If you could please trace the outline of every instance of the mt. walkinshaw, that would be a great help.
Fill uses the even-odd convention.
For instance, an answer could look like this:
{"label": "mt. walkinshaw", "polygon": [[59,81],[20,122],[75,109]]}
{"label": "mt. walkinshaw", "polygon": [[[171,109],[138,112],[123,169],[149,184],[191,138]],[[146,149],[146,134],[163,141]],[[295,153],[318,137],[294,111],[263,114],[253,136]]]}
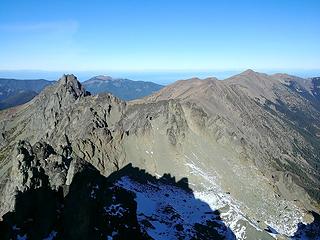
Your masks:
{"label": "mt. walkinshaw", "polygon": [[153,93],[163,88],[163,86],[152,82],[139,81],[135,81],[127,79],[119,78],[113,78],[109,76],[96,76],[82,83],[85,88],[93,94],[108,92],[119,98],[123,100],[132,100],[144,97]]}
{"label": "mt. walkinshaw", "polygon": [[56,83],[47,87],[29,102],[0,112],[0,218],[0,239],[319,239],[320,185],[320,78],[305,79],[285,74],[269,75],[248,70],[240,74],[221,81],[214,78],[200,79],[196,78],[178,81],[145,98],[126,102],[106,93],[91,95],[74,75],[65,75]]}

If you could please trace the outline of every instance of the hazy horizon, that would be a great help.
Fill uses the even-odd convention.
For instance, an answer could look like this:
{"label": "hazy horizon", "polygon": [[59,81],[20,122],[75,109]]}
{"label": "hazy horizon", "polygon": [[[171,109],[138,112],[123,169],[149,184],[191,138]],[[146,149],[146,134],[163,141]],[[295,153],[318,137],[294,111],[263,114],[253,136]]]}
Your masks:
{"label": "hazy horizon", "polygon": [[311,0],[302,2],[285,0],[279,1],[258,2],[250,0],[211,1],[207,0],[196,1],[168,0],[158,1],[130,0],[90,1],[37,1],[33,0],[19,2],[3,0],[0,6],[0,53],[0,78],[32,79],[41,78],[55,81],[64,73],[74,73],[81,82],[97,75],[109,75],[115,78],[123,78],[167,84],[181,79],[214,77],[224,79],[248,69],[266,73],[286,73],[303,77],[315,77],[320,75],[320,46],[318,42],[320,35],[318,10],[320,6],[320,2]]}
{"label": "hazy horizon", "polygon": [[[81,82],[98,75],[106,75],[115,78],[125,78],[136,81],[149,81],[164,85],[169,84],[175,81],[195,77],[201,78],[214,77],[222,80],[247,70],[245,69],[232,69],[230,70],[176,70],[148,71],[109,71],[105,70],[89,71],[55,71],[33,70],[17,70],[13,71],[7,70],[0,70],[0,78],[27,79],[36,79],[57,80],[64,74],[75,74]],[[285,73],[305,78],[316,77],[320,77],[320,69],[307,70],[269,69],[252,69],[255,71],[269,74],[280,73]]]}

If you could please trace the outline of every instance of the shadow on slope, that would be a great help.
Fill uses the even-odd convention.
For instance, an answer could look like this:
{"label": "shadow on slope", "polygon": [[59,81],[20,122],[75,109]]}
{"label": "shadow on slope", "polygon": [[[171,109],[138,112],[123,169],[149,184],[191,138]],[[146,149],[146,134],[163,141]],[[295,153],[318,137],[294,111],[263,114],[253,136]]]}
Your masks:
{"label": "shadow on slope", "polygon": [[[221,220],[219,211],[212,211],[207,204],[195,198],[187,183],[189,179],[185,178],[177,182],[173,176],[165,175],[158,179],[143,170],[134,167],[130,164],[107,177],[102,176],[91,164],[80,160],[72,160],[77,161],[76,172],[69,187],[65,185],[56,190],[52,190],[49,185],[45,185],[40,188],[27,190],[23,193],[19,192],[16,197],[15,211],[5,214],[0,225],[0,239],[129,239],[144,239],[163,238],[166,233],[175,239],[235,239],[235,235]],[[149,203],[156,200],[158,205],[153,209],[139,201],[142,195],[148,192],[152,195],[143,195],[146,197],[151,196],[144,203]],[[137,187],[144,193],[120,184],[130,182],[131,186]],[[171,202],[164,199],[171,199]],[[141,211],[146,209],[150,211]]]}
{"label": "shadow on slope", "polygon": [[207,203],[195,198],[191,188],[190,189],[187,177],[177,181],[175,177],[165,173],[162,177],[157,178],[148,173],[144,170],[132,167],[130,163],[118,172],[110,175],[110,179],[116,183],[116,185],[135,193],[135,199],[138,205],[137,210],[138,220],[143,231],[147,232],[153,239],[236,239],[234,233],[225,225],[220,216],[219,210],[212,210]]}
{"label": "shadow on slope", "polygon": [[308,224],[300,223],[298,224],[298,228],[296,232],[292,238],[291,239],[293,240],[304,239],[320,240],[320,215],[315,212],[311,212],[314,218],[314,220],[312,223]]}

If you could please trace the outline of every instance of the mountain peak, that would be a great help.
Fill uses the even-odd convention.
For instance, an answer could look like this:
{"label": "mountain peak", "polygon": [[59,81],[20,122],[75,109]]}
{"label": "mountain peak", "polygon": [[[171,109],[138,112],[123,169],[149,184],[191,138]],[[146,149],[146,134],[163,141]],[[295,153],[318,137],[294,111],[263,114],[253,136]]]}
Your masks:
{"label": "mountain peak", "polygon": [[103,75],[99,75],[95,77],[92,78],[96,80],[109,81],[114,80],[111,76]]}
{"label": "mountain peak", "polygon": [[106,82],[106,83],[111,82],[118,80],[119,79],[116,79],[110,76],[104,75],[97,75],[99,76],[95,76],[83,82],[84,85],[94,83],[98,83],[100,84]]}
{"label": "mountain peak", "polygon": [[257,79],[261,80],[265,80],[270,81],[271,77],[268,74],[257,72],[251,69],[248,69],[240,73],[229,78],[227,79],[232,79],[237,80],[241,79],[250,80]]}
{"label": "mountain peak", "polygon": [[75,75],[71,74],[63,74],[61,78],[60,77],[59,81],[65,82],[65,83],[69,81],[77,81],[77,77]]}
{"label": "mountain peak", "polygon": [[72,74],[64,74],[58,79],[57,84],[58,82],[57,86],[63,87],[64,86],[77,86],[79,82],[78,81],[76,76]]}
{"label": "mountain peak", "polygon": [[56,93],[62,93],[63,95],[67,94],[71,94],[76,100],[78,97],[90,95],[90,93],[86,91],[79,81],[78,82],[77,77],[72,74],[64,74],[59,80],[57,86],[55,90]]}
{"label": "mountain peak", "polygon": [[248,69],[243,72],[239,74],[242,75],[246,75],[250,76],[259,74],[259,73],[252,70],[252,69]]}

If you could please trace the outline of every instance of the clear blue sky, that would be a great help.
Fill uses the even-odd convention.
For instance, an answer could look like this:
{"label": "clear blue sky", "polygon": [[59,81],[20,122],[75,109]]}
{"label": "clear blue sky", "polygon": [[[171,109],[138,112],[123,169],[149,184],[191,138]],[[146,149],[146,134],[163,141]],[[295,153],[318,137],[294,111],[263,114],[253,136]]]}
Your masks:
{"label": "clear blue sky", "polygon": [[263,1],[219,0],[126,0],[83,1],[77,0],[27,0],[0,0],[0,70],[36,69],[54,71],[66,70],[85,71],[104,70],[108,71],[156,70],[247,69],[320,69],[320,0],[267,0]]}

